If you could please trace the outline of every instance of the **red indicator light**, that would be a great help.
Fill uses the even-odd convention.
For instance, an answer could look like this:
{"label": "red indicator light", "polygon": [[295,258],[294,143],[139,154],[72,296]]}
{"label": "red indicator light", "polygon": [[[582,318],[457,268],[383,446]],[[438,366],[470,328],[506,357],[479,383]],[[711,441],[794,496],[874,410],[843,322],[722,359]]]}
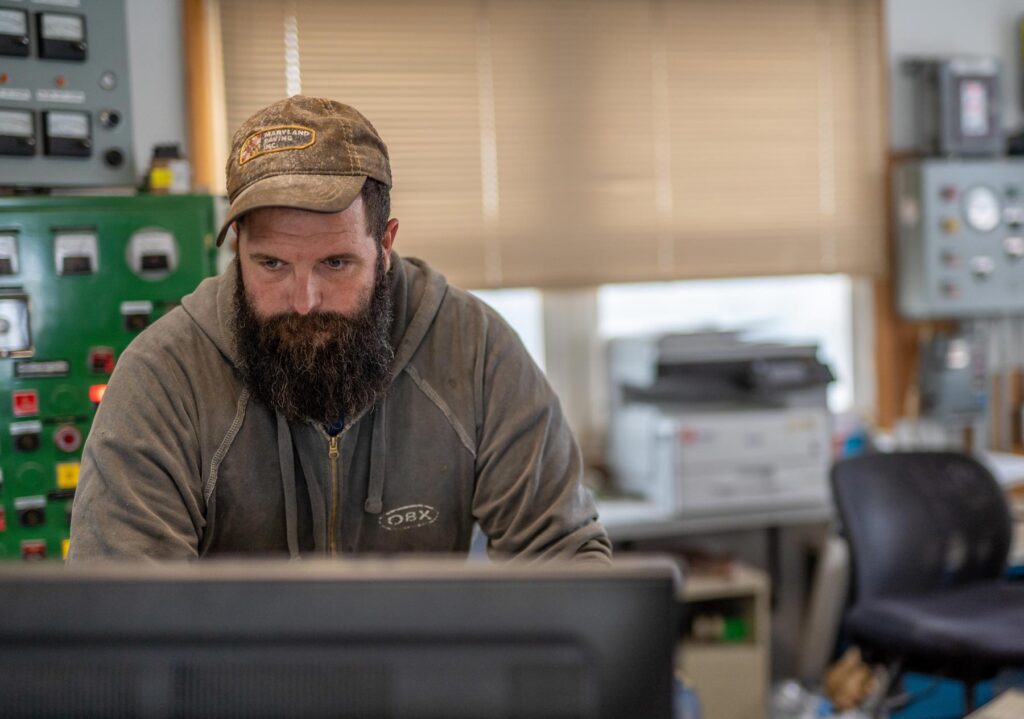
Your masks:
{"label": "red indicator light", "polygon": [[699,437],[698,432],[691,428],[684,428],[679,433],[679,438],[682,443],[687,444],[692,444],[698,441]]}
{"label": "red indicator light", "polygon": [[63,87],[66,83],[66,78],[62,75],[58,75],[55,79],[55,85],[58,87]]}
{"label": "red indicator light", "polygon": [[96,385],[92,385],[89,389],[89,397],[94,405],[98,405],[102,400],[106,390],[107,386],[106,384],[100,384]]}
{"label": "red indicator light", "polygon": [[45,540],[25,540],[21,542],[21,552],[23,559],[30,561],[35,560],[40,560],[46,558],[46,544]]}
{"label": "red indicator light", "polygon": [[0,84],[4,84],[8,82],[9,78],[8,74],[5,71],[4,73],[0,73]]}
{"label": "red indicator light", "polygon": [[12,406],[14,417],[25,417],[39,415],[39,408],[38,395],[36,390],[32,389],[30,390],[17,390],[12,393]]}

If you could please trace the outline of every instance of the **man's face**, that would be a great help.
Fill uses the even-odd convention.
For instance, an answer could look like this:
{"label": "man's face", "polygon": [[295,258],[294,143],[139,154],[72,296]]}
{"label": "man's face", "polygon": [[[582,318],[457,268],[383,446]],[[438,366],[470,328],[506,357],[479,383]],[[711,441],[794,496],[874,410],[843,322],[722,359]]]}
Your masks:
{"label": "man's face", "polygon": [[[318,312],[332,312],[351,318],[365,310],[374,286],[377,271],[378,249],[376,241],[368,231],[362,198],[358,197],[347,209],[338,213],[320,213],[287,208],[267,208],[254,210],[246,216],[240,230],[239,247],[240,268],[247,295],[258,318],[265,319],[275,315],[290,314],[307,315]],[[381,244],[385,274],[390,267],[391,252],[397,221],[391,220]]]}
{"label": "man's face", "polygon": [[242,376],[255,397],[290,419],[332,423],[342,416],[351,416],[368,406],[387,385],[393,353],[389,339],[392,311],[387,269],[398,221],[390,220],[382,243],[378,244],[367,231],[360,198],[348,210],[331,215],[281,208],[256,210],[246,217],[240,232],[234,330]]}

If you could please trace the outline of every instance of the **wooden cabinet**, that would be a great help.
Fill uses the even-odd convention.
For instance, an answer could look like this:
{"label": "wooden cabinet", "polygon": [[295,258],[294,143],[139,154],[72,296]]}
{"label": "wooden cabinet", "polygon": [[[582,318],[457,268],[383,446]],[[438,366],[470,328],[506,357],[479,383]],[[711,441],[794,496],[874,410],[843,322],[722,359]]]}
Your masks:
{"label": "wooden cabinet", "polygon": [[[724,640],[701,640],[688,636],[679,646],[676,663],[697,693],[703,708],[703,715],[709,719],[764,719],[767,714],[770,668],[770,635],[769,580],[764,572],[736,563],[726,576],[691,573],[686,578],[683,594],[690,626],[700,617],[721,617],[730,624],[732,637]],[[736,627],[745,628],[740,638]]]}

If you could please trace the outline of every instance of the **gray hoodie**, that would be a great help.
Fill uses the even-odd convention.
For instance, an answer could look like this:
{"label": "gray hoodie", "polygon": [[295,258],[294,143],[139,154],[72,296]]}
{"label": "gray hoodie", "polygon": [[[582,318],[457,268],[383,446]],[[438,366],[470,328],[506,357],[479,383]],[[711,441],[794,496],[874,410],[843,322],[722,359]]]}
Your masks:
{"label": "gray hoodie", "polygon": [[205,281],[176,308],[143,332],[120,357],[86,443],[73,512],[68,562],[97,558],[188,558],[224,554],[278,553],[289,555],[411,552],[467,553],[474,521],[485,531],[492,555],[543,559],[573,556],[607,561],[612,550],[588,492],[581,486],[581,456],[556,397],[514,333],[494,311],[468,293],[454,288],[422,261],[394,256],[391,271],[395,316],[391,335],[396,354],[388,389],[372,408],[347,420],[341,435],[331,439],[320,425],[290,422],[249,396],[239,377],[231,325],[234,303],[235,268]]}

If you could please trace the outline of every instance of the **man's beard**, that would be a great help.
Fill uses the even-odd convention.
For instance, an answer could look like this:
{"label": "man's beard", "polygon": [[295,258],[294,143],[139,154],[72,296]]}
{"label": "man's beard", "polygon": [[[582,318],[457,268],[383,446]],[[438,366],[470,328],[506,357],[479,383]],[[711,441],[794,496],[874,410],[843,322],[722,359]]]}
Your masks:
{"label": "man's beard", "polygon": [[389,277],[384,270],[382,252],[378,249],[375,285],[364,305],[355,316],[350,317],[336,312],[317,312],[305,315],[290,312],[263,318],[258,317],[245,291],[240,267],[236,258],[236,271],[234,331],[242,378],[252,395],[288,419],[333,424],[343,417],[350,418],[371,405],[388,384],[394,353],[389,338],[393,314]]}

